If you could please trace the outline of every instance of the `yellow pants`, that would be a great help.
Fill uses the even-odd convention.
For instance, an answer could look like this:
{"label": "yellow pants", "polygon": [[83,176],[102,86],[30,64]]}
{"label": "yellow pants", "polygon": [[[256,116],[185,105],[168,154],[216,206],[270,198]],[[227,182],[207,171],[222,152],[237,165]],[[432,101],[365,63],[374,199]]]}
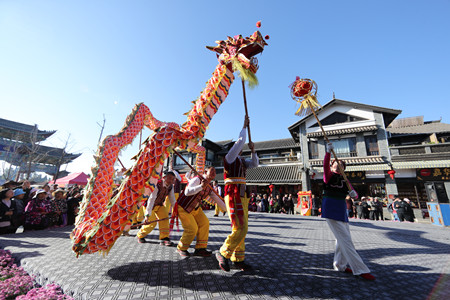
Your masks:
{"label": "yellow pants", "polygon": [[[137,235],[138,238],[143,238],[149,234],[156,226],[159,222],[159,232],[160,230],[159,238],[160,240],[169,237],[170,231],[169,223],[169,219],[168,219],[161,221],[142,226]],[[148,220],[149,222],[154,221],[158,219],[161,219],[168,218],[168,214],[166,209],[165,207],[161,205],[162,206],[155,206],[152,211],[152,213]]]}
{"label": "yellow pants", "polygon": [[[171,204],[169,199],[168,196],[167,196],[164,203],[165,208],[166,206],[167,212],[171,212]],[[174,193],[175,197],[175,200],[177,200],[179,195],[179,193]]]}
{"label": "yellow pants", "polygon": [[219,214],[220,210],[219,206],[217,205],[219,204],[215,204],[215,215],[217,216]]}
{"label": "yellow pants", "polygon": [[209,220],[204,213],[201,207],[196,210],[194,210],[190,213],[186,212],[182,207],[178,206],[178,212],[179,218],[182,224],[184,231],[180,240],[178,244],[177,249],[182,250],[187,250],[195,237],[196,239],[196,244],[195,249],[207,248],[208,239],[209,235]]}
{"label": "yellow pants", "polygon": [[[234,262],[239,262],[244,261],[245,255],[245,239],[248,229],[248,206],[249,200],[246,196],[241,198],[242,203],[244,212],[243,222],[244,223],[240,224],[239,220],[236,220],[236,225],[232,225],[232,232],[226,239],[224,243],[220,249],[220,253],[226,258]],[[230,198],[228,195],[224,198],[228,213],[230,216],[229,210],[229,206]]]}
{"label": "yellow pants", "polygon": [[143,206],[141,206],[138,211],[134,216],[133,219],[133,223],[140,223],[144,220],[145,216],[145,207]]}

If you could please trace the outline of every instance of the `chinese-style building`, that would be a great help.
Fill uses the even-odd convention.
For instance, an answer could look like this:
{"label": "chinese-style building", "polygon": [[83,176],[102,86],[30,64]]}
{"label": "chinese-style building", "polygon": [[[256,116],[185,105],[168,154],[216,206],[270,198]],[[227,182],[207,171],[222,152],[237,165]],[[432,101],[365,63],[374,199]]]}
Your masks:
{"label": "chinese-style building", "polygon": [[[432,200],[431,192],[439,196],[439,202],[448,202],[450,191],[450,147],[449,139],[450,133],[450,124],[444,124],[439,121],[429,122],[424,122],[422,117],[394,120],[401,112],[400,110],[374,106],[337,99],[333,99],[317,111],[317,115],[328,137],[333,144],[338,157],[346,162],[346,172],[352,184],[360,195],[375,196],[391,199],[397,195],[401,198],[408,198],[420,208],[426,208],[425,202]],[[325,141],[322,133],[314,116],[308,115],[288,128],[292,136],[301,145],[302,167],[302,190],[310,189],[315,193],[319,194],[322,189],[323,163],[323,158],[325,154]],[[313,179],[311,174],[315,175]]]}
{"label": "chinese-style building", "polygon": [[[402,110],[374,106],[337,99],[333,99],[316,112],[339,158],[345,161],[347,166],[346,173],[358,193],[362,195],[392,199],[396,195],[402,198],[408,198],[415,203],[416,207],[425,208],[425,203],[433,197],[438,197],[441,202],[448,201],[450,190],[450,125],[438,121],[424,122],[422,117],[396,119]],[[270,185],[274,186],[274,193],[294,193],[311,190],[315,195],[321,195],[323,180],[323,158],[325,154],[325,142],[323,134],[314,116],[309,114],[288,128],[293,138],[254,142],[255,149],[260,159],[260,166],[247,171],[247,184],[253,192],[268,192]],[[218,184],[223,184],[223,161],[224,157],[233,144],[232,140],[216,142],[205,139],[201,143],[206,149],[206,165],[216,166]],[[183,173],[189,170],[181,159],[174,157],[174,168]],[[183,156],[190,164],[195,165],[195,154],[184,152]],[[250,157],[250,149],[245,145],[242,156]]]}
{"label": "chinese-style building", "polygon": [[[32,172],[44,172],[52,176],[58,173],[61,165],[68,164],[81,155],[81,154],[66,153],[64,149],[39,145],[44,141],[55,133],[55,130],[49,131],[39,130],[37,125],[29,125],[0,118],[0,160],[6,161],[11,165],[19,168],[16,178],[22,173],[28,174]],[[61,173],[62,176],[66,175]]]}

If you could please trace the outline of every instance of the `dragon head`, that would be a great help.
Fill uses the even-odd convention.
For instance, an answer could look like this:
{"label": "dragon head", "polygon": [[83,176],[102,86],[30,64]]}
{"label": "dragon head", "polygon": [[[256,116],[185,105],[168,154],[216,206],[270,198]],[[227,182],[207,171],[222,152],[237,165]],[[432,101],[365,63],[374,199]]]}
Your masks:
{"label": "dragon head", "polygon": [[[254,74],[255,74],[258,69],[258,63],[255,55],[256,55],[262,52],[267,44],[265,40],[270,39],[267,35],[264,39],[259,31],[255,31],[250,37],[242,37],[242,35],[238,35],[230,38],[229,36],[227,40],[216,41],[218,45],[214,47],[208,45],[206,48],[217,53],[219,62],[227,66],[231,71],[235,71],[237,69],[242,72],[242,70],[249,71]],[[256,26],[260,27],[260,22],[258,22]]]}

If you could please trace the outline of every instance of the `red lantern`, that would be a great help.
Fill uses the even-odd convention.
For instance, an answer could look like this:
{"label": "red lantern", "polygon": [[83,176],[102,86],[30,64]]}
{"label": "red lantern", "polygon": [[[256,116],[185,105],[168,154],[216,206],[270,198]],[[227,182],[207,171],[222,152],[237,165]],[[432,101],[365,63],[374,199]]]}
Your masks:
{"label": "red lantern", "polygon": [[387,173],[390,175],[391,179],[394,179],[394,174],[395,176],[396,171],[392,169],[393,170],[389,170]]}
{"label": "red lantern", "polygon": [[420,172],[421,176],[427,177],[431,176],[431,172],[432,173],[430,169],[421,169]]}

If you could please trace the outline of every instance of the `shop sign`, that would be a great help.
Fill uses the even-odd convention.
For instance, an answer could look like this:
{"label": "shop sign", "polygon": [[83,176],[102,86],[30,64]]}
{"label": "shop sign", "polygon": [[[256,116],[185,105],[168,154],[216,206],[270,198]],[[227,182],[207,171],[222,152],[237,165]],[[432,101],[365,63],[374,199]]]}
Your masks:
{"label": "shop sign", "polygon": [[425,168],[423,169],[417,169],[416,174],[418,180],[435,180],[450,181],[450,168]]}
{"label": "shop sign", "polygon": [[345,172],[345,173],[347,177],[350,181],[362,181],[366,179],[366,176],[365,171],[353,171],[351,172]]}

